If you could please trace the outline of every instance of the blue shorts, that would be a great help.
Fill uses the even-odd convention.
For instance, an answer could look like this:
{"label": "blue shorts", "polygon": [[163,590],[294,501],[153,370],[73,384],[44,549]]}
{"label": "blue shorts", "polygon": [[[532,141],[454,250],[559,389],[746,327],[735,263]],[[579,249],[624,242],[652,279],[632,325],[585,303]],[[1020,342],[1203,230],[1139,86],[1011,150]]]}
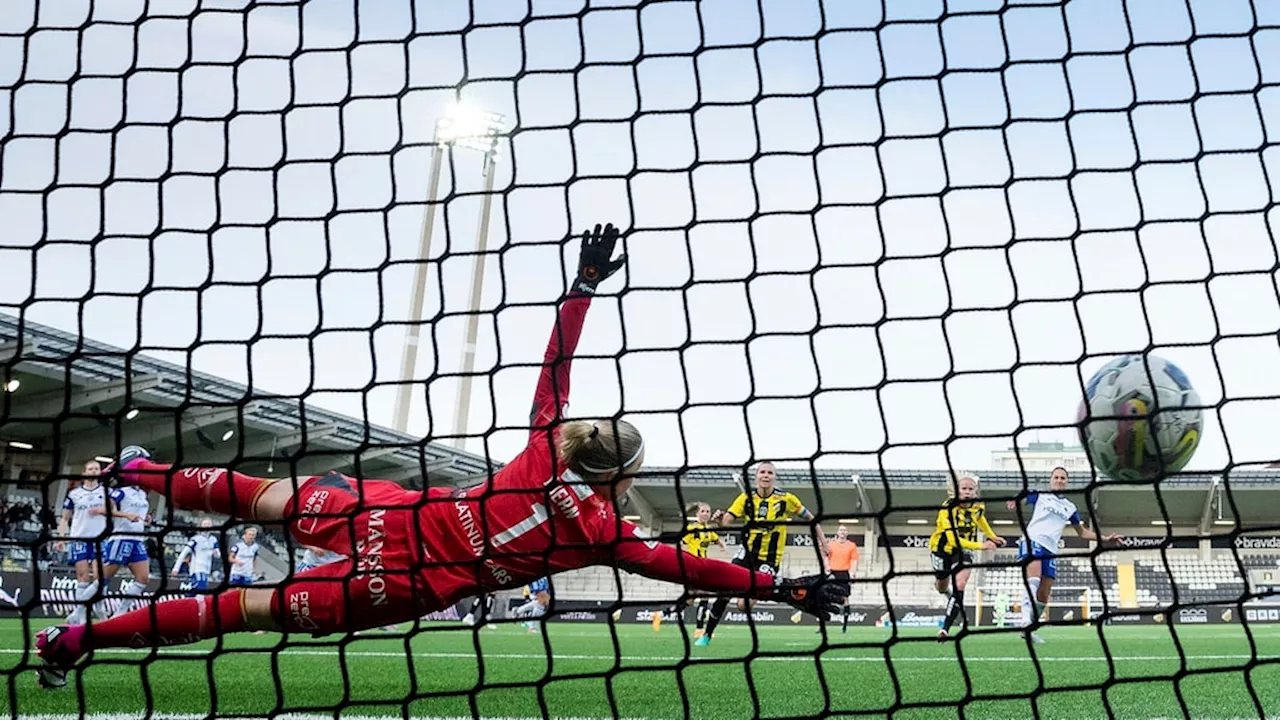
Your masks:
{"label": "blue shorts", "polygon": [[529,588],[531,595],[535,595],[541,593],[549,592],[549,579],[545,577],[533,581],[529,584]]}
{"label": "blue shorts", "polygon": [[73,565],[81,561],[89,561],[98,559],[99,555],[98,544],[95,542],[84,542],[75,541],[67,543],[67,563]]}
{"label": "blue shorts", "polygon": [[231,586],[245,586],[252,585],[254,581],[253,577],[238,575],[230,575],[228,581]]}
{"label": "blue shorts", "polygon": [[203,591],[208,589],[209,585],[209,575],[206,573],[193,573],[188,576],[188,580],[184,584],[189,585],[190,589]]}
{"label": "blue shorts", "polygon": [[150,560],[143,540],[131,538],[120,538],[107,541],[103,548],[103,560],[105,564],[121,566],[126,566],[138,562],[145,562]]}
{"label": "blue shorts", "polygon": [[1032,541],[1023,538],[1019,541],[1018,550],[1018,561],[1020,562],[1028,558],[1041,560],[1041,576],[1045,578],[1056,579],[1056,561],[1054,552]]}
{"label": "blue shorts", "polygon": [[310,563],[298,562],[294,570],[295,574],[299,574],[313,569],[318,566],[308,564]]}

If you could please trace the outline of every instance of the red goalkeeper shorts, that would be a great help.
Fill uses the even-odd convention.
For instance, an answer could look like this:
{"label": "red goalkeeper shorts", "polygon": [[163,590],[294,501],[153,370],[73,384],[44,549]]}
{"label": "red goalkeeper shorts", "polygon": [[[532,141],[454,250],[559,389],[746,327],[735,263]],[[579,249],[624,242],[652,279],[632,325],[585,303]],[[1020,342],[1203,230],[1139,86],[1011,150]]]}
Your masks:
{"label": "red goalkeeper shorts", "polygon": [[287,529],[299,542],[345,555],[347,559],[300,573],[282,582],[275,598],[275,615],[287,630],[320,634],[360,630],[413,619],[439,603],[421,580],[419,558],[422,533],[415,518],[423,496],[390,481],[358,480],[334,473],[305,480],[286,508]]}

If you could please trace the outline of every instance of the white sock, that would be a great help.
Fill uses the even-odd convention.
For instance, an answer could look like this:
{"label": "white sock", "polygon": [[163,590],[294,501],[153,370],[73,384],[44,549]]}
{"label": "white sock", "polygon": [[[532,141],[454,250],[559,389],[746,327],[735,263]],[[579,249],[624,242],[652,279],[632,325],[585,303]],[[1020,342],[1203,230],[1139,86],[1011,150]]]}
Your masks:
{"label": "white sock", "polygon": [[1021,615],[1022,625],[1025,627],[1030,625],[1038,616],[1035,605],[1035,598],[1038,593],[1041,581],[1041,577],[1032,577],[1027,580],[1028,588],[1030,592],[1024,595],[1024,601]]}
{"label": "white sock", "polygon": [[539,617],[545,614],[545,608],[541,603],[536,600],[529,600],[515,610],[516,617]]}
{"label": "white sock", "polygon": [[86,602],[92,598],[96,593],[99,585],[96,580],[89,583],[76,582],[76,587],[75,598],[77,605],[67,619],[68,624],[84,624],[87,610]]}
{"label": "white sock", "polygon": [[139,605],[139,600],[142,596],[147,586],[134,580],[132,580],[122,585],[120,592],[126,597],[121,602],[119,607],[113,617],[121,615],[134,609]]}

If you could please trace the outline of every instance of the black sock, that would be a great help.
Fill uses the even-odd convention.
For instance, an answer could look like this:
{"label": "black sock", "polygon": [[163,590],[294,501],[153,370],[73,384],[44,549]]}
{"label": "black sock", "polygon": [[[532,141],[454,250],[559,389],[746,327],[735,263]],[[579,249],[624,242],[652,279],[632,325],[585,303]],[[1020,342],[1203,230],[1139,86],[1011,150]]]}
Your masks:
{"label": "black sock", "polygon": [[949,630],[952,626],[963,614],[964,590],[957,588],[953,588],[948,600],[946,618],[943,630]]}
{"label": "black sock", "polygon": [[845,604],[842,608],[842,629],[847,629],[848,622],[850,613],[850,606]]}
{"label": "black sock", "polygon": [[726,597],[721,597],[716,599],[709,612],[709,616],[707,622],[705,636],[709,637],[713,634],[729,604],[730,600]]}
{"label": "black sock", "polygon": [[681,608],[680,604],[677,603],[667,607],[664,611],[664,615],[673,615],[680,616],[682,615]]}
{"label": "black sock", "polygon": [[709,601],[704,598],[698,601],[696,618],[697,622],[697,629],[703,629],[706,622],[709,609]]}

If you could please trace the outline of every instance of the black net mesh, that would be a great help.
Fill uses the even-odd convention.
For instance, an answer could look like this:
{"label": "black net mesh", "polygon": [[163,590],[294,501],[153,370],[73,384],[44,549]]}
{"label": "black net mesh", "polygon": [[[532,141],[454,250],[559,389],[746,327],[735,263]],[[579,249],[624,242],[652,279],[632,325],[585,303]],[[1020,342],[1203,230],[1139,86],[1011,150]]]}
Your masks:
{"label": "black net mesh", "polygon": [[[1271,460],[1269,406],[1225,401],[1270,399],[1277,326],[1274,139],[1280,125],[1280,5],[1266,0],[860,1],[309,0],[305,2],[4,0],[0,23],[0,436],[4,495],[0,654],[9,717],[265,716],[548,717],[1242,718],[1280,714],[1270,593],[1279,576],[1274,475],[1235,466]],[[778,461],[778,485],[819,517],[828,536],[843,523],[861,549],[849,612],[821,623],[769,601],[748,612],[605,566],[552,577],[547,615],[514,587],[380,630],[381,617],[359,617],[364,633],[235,635],[181,648],[101,650],[57,692],[36,687],[34,633],[101,598],[103,615],[129,602],[126,570],[85,603],[56,526],[84,462],[142,442],[165,461],[275,478],[337,472],[422,487],[470,487],[521,449],[542,345],[577,249],[562,239],[600,222],[627,228],[628,268],[601,288],[574,367],[574,416],[628,414],[645,432],[650,464],[618,511],[678,545],[698,504],[729,510],[762,459]],[[1074,443],[1074,409],[1097,357],[1151,350],[1179,359],[1208,405],[1199,467],[1220,470],[1117,485],[1095,476]],[[183,509],[154,495],[142,536],[153,560],[143,598],[153,618],[165,603],[225,590],[242,520]],[[1028,586],[1012,549],[1029,515],[1004,503],[1047,486],[1050,459],[1072,471],[1072,499],[1094,528],[1130,536],[1118,546],[1066,540],[1038,642],[1015,627]],[[978,469],[994,527],[1011,545],[973,557],[956,642],[936,643],[957,566],[935,565],[928,538],[947,479],[943,467]],[[293,573],[305,542],[278,523],[255,523],[263,556],[252,574],[268,584]],[[789,577],[827,570],[807,522],[793,519],[776,568]],[[207,584],[177,556],[207,516],[220,543]],[[739,522],[708,541],[712,558],[755,553]],[[708,612],[720,623],[711,645],[697,645]]]}

